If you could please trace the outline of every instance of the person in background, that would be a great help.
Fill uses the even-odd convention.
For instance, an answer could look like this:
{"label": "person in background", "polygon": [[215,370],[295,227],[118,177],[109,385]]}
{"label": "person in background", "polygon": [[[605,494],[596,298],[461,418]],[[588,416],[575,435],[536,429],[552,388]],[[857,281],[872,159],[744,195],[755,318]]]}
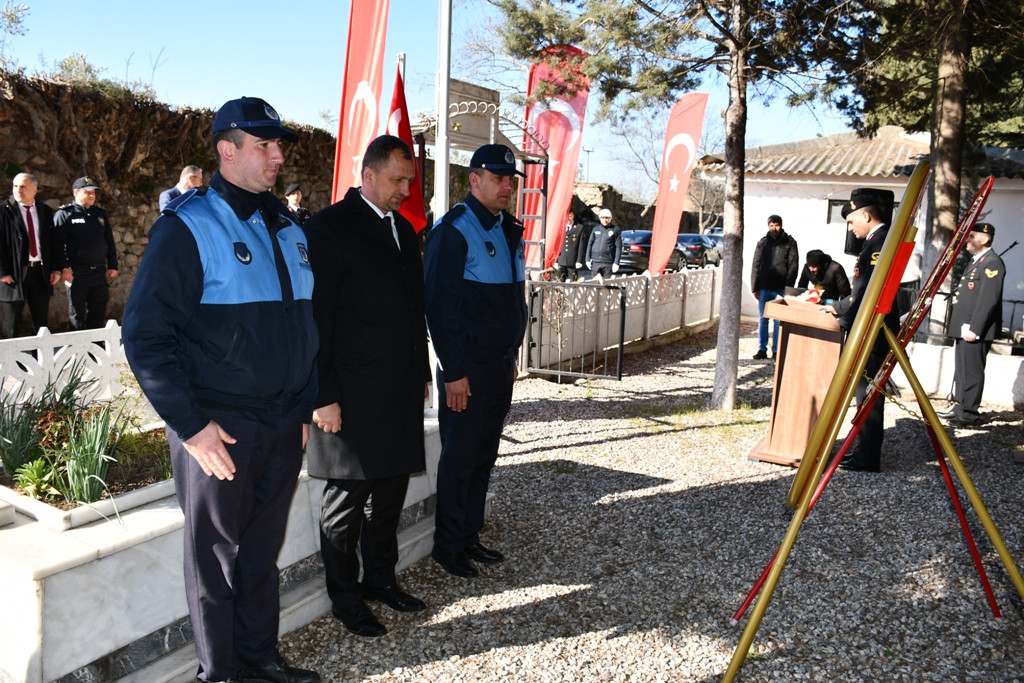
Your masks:
{"label": "person in background", "polygon": [[[751,287],[753,296],[758,300],[759,323],[758,332],[758,350],[753,357],[756,361],[768,359],[768,328],[769,320],[764,313],[767,303],[783,295],[785,287],[794,285],[797,279],[799,258],[797,242],[783,230],[782,218],[778,215],[770,215],[768,219],[768,233],[758,241],[754,251],[751,269]],[[779,320],[775,319],[772,328],[772,358],[778,352]]]}
{"label": "person in background", "polygon": [[586,250],[586,264],[592,275],[607,278],[618,272],[622,248],[622,240],[621,229],[612,223],[613,214],[608,208],[602,208],[599,213],[600,226],[596,227],[591,233]]}
{"label": "person in background", "polygon": [[835,300],[849,296],[851,289],[850,284],[842,265],[832,260],[831,256],[819,250],[815,249],[808,252],[805,258],[805,265],[801,273],[797,286],[811,289],[802,298],[813,303],[832,304]]}
{"label": "person in background", "polygon": [[143,392],[166,425],[176,492],[184,517],[184,588],[198,657],[200,681],[268,681],[272,683],[314,683],[321,678],[316,672],[289,666],[277,649],[280,607],[278,556],[284,540],[289,508],[301,467],[317,390],[315,363],[319,337],[312,310],[313,279],[304,232],[289,217],[284,204],[271,193],[284,158],[281,139],[297,141],[297,134],[283,127],[277,111],[260,98],[246,97],[225,102],[213,117],[212,142],[219,168],[206,188],[197,189],[168,205],[155,222],[122,318],[125,354]]}
{"label": "person in background", "polygon": [[429,332],[438,360],[436,384],[438,390],[441,452],[437,476],[437,497],[433,557],[447,572],[466,579],[480,574],[475,562],[494,564],[504,561],[502,552],[484,546],[480,539],[490,475],[496,460],[504,420],[510,408],[514,381],[517,376],[517,351],[522,342],[527,322],[523,226],[508,210],[514,187],[512,176],[520,173],[513,152],[502,144],[488,144],[477,149],[470,160],[469,195],[447,213],[427,235],[424,251],[426,313]]}
{"label": "person in background", "polygon": [[189,190],[194,188],[201,187],[203,182],[203,171],[200,167],[193,165],[188,165],[181,170],[178,183],[174,186],[162,192],[159,197],[159,210],[162,211],[169,203]]}
{"label": "person in background", "polygon": [[[425,603],[401,589],[395,576],[399,553],[396,535],[411,473],[425,470],[424,405],[431,377],[425,324],[423,268],[417,236],[412,226],[398,211],[416,174],[411,149],[400,138],[384,134],[369,143],[362,160],[361,187],[350,188],[342,200],[312,216],[305,225],[314,277],[313,310],[321,338],[318,358],[319,390],[307,454],[309,476],[325,479],[320,520],[320,544],[332,611],[350,633],[366,637],[383,636],[388,632],[366,605],[363,598],[379,601],[400,612],[425,610]],[[373,281],[373,296],[365,296],[365,283]],[[360,583],[359,547],[363,571]],[[365,259],[367,249],[376,257]]]}
{"label": "person in background", "polygon": [[285,194],[288,210],[293,220],[301,226],[310,218],[311,212],[307,209],[301,206],[303,194],[299,183],[291,183],[286,189]]}
{"label": "person in background", "polygon": [[109,290],[108,280],[118,275],[118,260],[113,234],[107,214],[102,208],[95,206],[98,187],[87,175],[74,181],[73,190],[74,202],[59,208],[54,217],[55,233],[64,251],[63,279],[71,284],[69,295],[69,326],[73,330],[102,328],[105,324]]}
{"label": "person in background", "polygon": [[[837,316],[841,329],[848,334],[859,312],[868,284],[881,252],[889,227],[881,217],[891,215],[891,201],[870,187],[855,190],[841,212],[847,221],[848,229],[863,245],[856,262],[850,295],[825,306],[823,310]],[[879,472],[884,433],[884,395],[879,395],[856,438],[852,448],[838,466],[845,471]],[[874,378],[889,348],[884,336],[880,333],[875,341],[856,389],[856,403],[859,408],[865,399],[869,384],[867,378]],[[894,334],[898,332],[900,311],[894,305],[885,317],[884,323]]]}
{"label": "person in background", "polygon": [[557,269],[557,279],[562,282],[574,282],[579,279],[579,271],[583,266],[588,236],[587,231],[584,225],[575,221],[574,212],[568,211],[562,248],[556,263]]}
{"label": "person in background", "polygon": [[956,286],[951,303],[952,308],[949,326],[950,336],[955,336],[954,349],[955,366],[954,373],[953,405],[938,415],[954,426],[971,426],[983,421],[979,411],[984,389],[986,360],[993,341],[1002,332],[1002,296],[1006,268],[1001,258],[992,248],[996,228],[990,223],[976,223],[968,236],[965,248],[973,257]]}
{"label": "person in background", "polygon": [[53,236],[53,212],[48,206],[37,200],[38,184],[34,175],[19,172],[14,178],[12,196],[0,205],[0,312],[3,318],[0,330],[0,339],[15,337],[17,325],[27,301],[34,334],[47,325],[49,301],[53,293],[53,285],[60,283],[63,264],[63,248]]}

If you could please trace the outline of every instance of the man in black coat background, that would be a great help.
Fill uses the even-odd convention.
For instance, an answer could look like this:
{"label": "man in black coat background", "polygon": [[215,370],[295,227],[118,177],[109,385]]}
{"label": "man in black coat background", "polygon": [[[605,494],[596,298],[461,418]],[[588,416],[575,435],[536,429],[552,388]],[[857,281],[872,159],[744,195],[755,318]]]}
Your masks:
{"label": "man in black coat background", "polygon": [[[317,363],[320,385],[307,452],[309,476],[326,479],[321,515],[321,548],[333,614],[354,634],[374,638],[388,632],[364,603],[364,598],[380,601],[399,611],[423,610],[426,604],[399,588],[394,570],[398,559],[397,529],[411,473],[425,470],[423,414],[430,374],[424,308],[423,268],[417,238],[412,226],[397,212],[415,175],[411,149],[398,137],[383,135],[372,141],[364,154],[360,188],[350,188],[341,201],[315,214],[305,224],[314,279],[313,308],[321,342]],[[362,560],[363,582],[359,583],[358,543]]]}
{"label": "man in black coat background", "polygon": [[828,304],[848,296],[851,292],[851,286],[842,265],[832,260],[831,256],[817,249],[807,252],[805,259],[805,264],[798,282],[798,287],[803,288],[810,286],[818,291],[820,302]]}
{"label": "man in black coat background", "polygon": [[0,310],[3,318],[0,339],[13,338],[25,304],[28,303],[34,335],[42,327],[48,326],[48,308],[54,285],[60,282],[64,265],[62,244],[53,237],[53,212],[50,207],[36,200],[38,185],[36,178],[29,173],[18,173],[13,180],[13,195],[0,205]]}
{"label": "man in black coat background", "polygon": [[562,282],[576,282],[579,278],[579,271],[583,266],[585,254],[590,232],[584,224],[576,222],[574,213],[569,211],[563,239],[563,244],[556,264],[557,268],[557,279]]}

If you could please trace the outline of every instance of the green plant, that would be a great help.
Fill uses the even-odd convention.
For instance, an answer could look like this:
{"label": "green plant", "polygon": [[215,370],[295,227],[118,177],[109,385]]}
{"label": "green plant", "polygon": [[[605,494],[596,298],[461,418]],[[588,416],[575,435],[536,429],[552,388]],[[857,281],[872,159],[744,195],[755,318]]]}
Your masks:
{"label": "green plant", "polygon": [[152,471],[154,477],[158,480],[170,479],[173,475],[171,465],[170,450],[162,430],[154,430],[142,431],[132,430],[122,434],[117,445],[117,464],[123,468],[146,468]]}
{"label": "green plant", "polygon": [[52,496],[60,496],[60,491],[54,486],[54,482],[60,475],[45,458],[40,458],[22,465],[16,472],[14,478],[15,483],[24,491],[25,495],[38,500]]}
{"label": "green plant", "polygon": [[109,466],[117,447],[118,438],[125,425],[123,407],[115,416],[112,404],[108,403],[84,411],[71,417],[66,425],[59,425],[57,429],[66,429],[66,439],[58,450],[46,449],[48,459],[55,463],[63,460],[64,477],[56,486],[68,503],[90,503],[100,499],[106,487],[106,477]]}
{"label": "green plant", "polygon": [[3,394],[0,398],[0,462],[5,472],[13,476],[23,465],[36,459],[42,454],[38,446],[38,435],[37,416],[31,404],[22,404],[17,395]]}

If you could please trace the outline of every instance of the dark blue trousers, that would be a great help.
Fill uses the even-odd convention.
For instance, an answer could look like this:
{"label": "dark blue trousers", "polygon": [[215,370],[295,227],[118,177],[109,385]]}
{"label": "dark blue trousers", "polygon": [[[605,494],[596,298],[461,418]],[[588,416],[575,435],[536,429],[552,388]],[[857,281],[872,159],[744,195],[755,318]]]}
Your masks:
{"label": "dark blue trousers", "polygon": [[289,508],[302,462],[300,410],[293,409],[284,414],[259,416],[235,411],[207,411],[236,442],[226,445],[236,467],[234,481],[221,481],[205,474],[172,430],[167,430],[177,497],[184,514],[184,582],[202,680],[225,680],[236,674],[242,664],[259,665],[275,660],[277,653],[279,610],[279,575],[276,561],[284,538]]}
{"label": "dark blue trousers", "polygon": [[484,522],[484,510],[491,471],[496,461],[502,428],[511,404],[515,369],[513,359],[504,358],[488,364],[466,365],[471,393],[465,411],[455,412],[447,408],[443,369],[438,368],[437,379],[440,406],[439,421],[441,452],[438,470],[434,545],[444,552],[457,552],[479,541],[479,534]]}

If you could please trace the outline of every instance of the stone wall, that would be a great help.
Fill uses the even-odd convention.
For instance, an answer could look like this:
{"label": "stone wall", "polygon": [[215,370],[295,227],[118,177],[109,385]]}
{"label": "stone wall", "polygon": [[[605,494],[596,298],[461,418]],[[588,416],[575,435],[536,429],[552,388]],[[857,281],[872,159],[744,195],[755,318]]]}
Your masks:
{"label": "stone wall", "polygon": [[[39,199],[54,208],[72,201],[71,186],[76,178],[87,174],[101,187],[96,204],[108,212],[117,246],[120,272],[112,287],[109,317],[119,320],[140,259],[148,241],[147,232],[158,215],[158,195],[176,183],[182,166],[193,164],[203,168],[206,181],[217,168],[209,137],[213,110],[178,108],[134,98],[130,93],[87,90],[45,80],[0,73],[0,198],[9,197],[14,174],[29,171],[40,181]],[[323,130],[292,125],[299,133],[300,141],[287,147],[284,167],[276,182],[279,196],[290,182],[299,181],[305,190],[304,204],[316,211],[330,202],[335,144],[334,137]],[[59,291],[51,301],[50,317],[52,331],[63,331],[67,320],[67,295]],[[287,114],[286,103],[276,103]]]}

